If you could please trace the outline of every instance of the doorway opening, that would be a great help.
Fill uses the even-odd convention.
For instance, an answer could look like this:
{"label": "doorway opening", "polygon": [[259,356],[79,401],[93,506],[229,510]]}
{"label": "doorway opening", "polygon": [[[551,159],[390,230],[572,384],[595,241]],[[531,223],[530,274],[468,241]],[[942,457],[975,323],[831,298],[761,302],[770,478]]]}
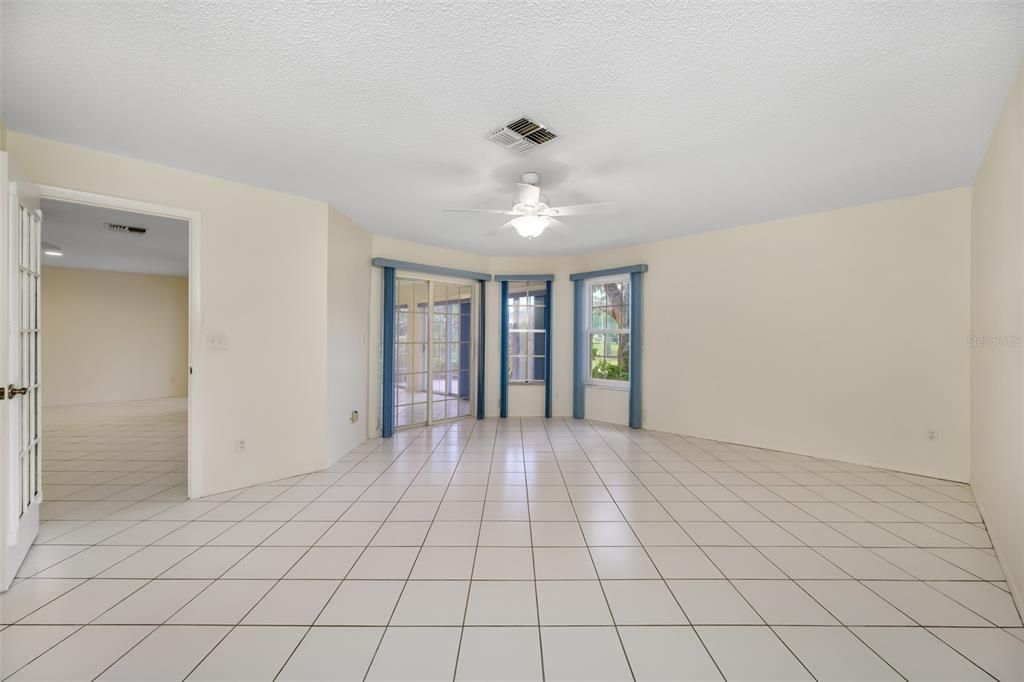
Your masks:
{"label": "doorway opening", "polygon": [[472,283],[419,278],[401,275],[396,278],[395,295],[394,388],[394,424],[397,429],[431,425],[473,416],[477,336],[474,324],[475,287]]}
{"label": "doorway opening", "polygon": [[[43,497],[57,502],[62,496],[91,493],[63,486],[82,485],[74,471],[92,469],[119,497],[170,501],[195,497],[201,490],[196,443],[198,388],[195,348],[200,331],[198,245],[200,215],[196,212],[102,195],[44,186],[39,188],[43,220],[41,357],[44,457]],[[84,440],[91,442],[93,463],[85,467],[78,447]]]}

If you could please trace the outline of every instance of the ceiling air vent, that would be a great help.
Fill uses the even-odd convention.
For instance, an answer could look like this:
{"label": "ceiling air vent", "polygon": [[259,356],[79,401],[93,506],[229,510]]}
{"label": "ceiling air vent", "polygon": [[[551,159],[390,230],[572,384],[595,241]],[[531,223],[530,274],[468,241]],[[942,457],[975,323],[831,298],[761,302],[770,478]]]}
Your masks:
{"label": "ceiling air vent", "polygon": [[122,224],[106,223],[106,228],[114,232],[138,236],[146,235],[147,231],[147,228]]}
{"label": "ceiling air vent", "polygon": [[487,138],[504,147],[520,154],[524,154],[541,145],[551,142],[557,138],[556,133],[527,117],[523,116],[488,134]]}

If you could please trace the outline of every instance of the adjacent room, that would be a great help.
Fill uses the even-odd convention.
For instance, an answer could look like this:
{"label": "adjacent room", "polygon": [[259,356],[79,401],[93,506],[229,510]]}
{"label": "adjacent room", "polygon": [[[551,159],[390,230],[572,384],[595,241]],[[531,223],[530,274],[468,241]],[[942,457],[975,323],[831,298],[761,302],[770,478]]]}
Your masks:
{"label": "adjacent room", "polygon": [[44,199],[39,202],[46,218],[41,230],[40,327],[50,332],[40,335],[39,364],[46,381],[41,400],[46,463],[42,476],[42,497],[50,503],[177,499],[185,490],[187,481],[188,307],[189,224],[185,221],[74,202]]}
{"label": "adjacent room", "polygon": [[1023,0],[775,3],[545,2],[109,2],[0,0],[0,680],[1024,680],[1024,4]]}

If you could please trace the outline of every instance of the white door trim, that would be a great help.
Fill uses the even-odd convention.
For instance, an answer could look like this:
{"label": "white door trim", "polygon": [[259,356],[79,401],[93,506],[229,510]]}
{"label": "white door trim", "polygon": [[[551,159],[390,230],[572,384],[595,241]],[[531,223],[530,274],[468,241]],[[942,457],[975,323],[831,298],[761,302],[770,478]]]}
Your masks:
{"label": "white door trim", "polygon": [[188,361],[189,365],[187,408],[187,494],[190,499],[196,497],[203,489],[201,482],[201,469],[202,454],[199,449],[200,419],[203,381],[201,345],[202,331],[200,239],[202,212],[113,196],[46,185],[37,185],[41,199],[48,199],[186,220],[189,224],[189,271],[188,275],[189,319]]}

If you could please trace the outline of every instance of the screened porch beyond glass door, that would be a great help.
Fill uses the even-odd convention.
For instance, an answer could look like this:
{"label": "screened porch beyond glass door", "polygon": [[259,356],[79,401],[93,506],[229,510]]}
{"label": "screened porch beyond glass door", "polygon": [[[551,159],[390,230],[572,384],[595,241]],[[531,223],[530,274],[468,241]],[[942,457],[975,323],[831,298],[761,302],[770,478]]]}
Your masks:
{"label": "screened porch beyond glass door", "polygon": [[471,402],[473,343],[472,325],[473,287],[467,284],[455,284],[399,277],[396,281],[395,327],[394,422],[397,428],[429,424],[472,415]]}

